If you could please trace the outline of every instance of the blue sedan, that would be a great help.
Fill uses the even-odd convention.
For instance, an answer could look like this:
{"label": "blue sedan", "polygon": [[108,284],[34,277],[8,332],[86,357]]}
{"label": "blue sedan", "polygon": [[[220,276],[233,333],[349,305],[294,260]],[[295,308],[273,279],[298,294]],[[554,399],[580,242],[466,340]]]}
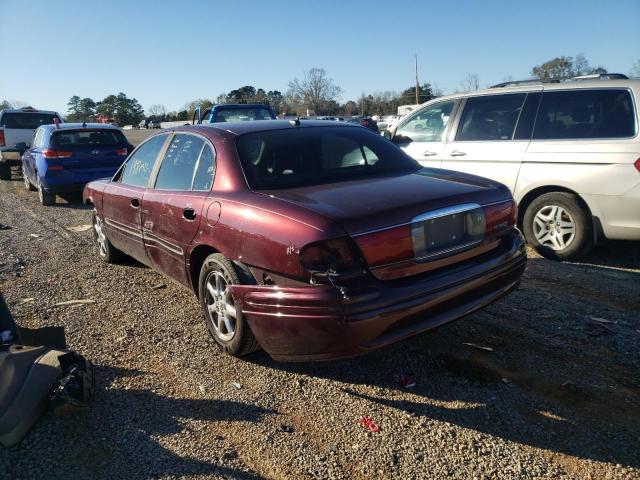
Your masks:
{"label": "blue sedan", "polygon": [[112,177],[133,148],[120,129],[112,125],[98,124],[61,123],[56,125],[43,125],[35,131],[32,146],[22,155],[22,164],[25,187],[30,190],[38,189],[40,201],[44,205],[53,205],[56,200],[56,194],[65,193],[80,192],[88,182],[101,178]]}

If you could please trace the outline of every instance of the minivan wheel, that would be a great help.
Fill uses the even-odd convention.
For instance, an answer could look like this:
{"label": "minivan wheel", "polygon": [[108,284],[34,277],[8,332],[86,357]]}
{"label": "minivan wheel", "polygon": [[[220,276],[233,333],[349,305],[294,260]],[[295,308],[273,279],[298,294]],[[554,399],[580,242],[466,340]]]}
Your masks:
{"label": "minivan wheel", "polygon": [[217,253],[208,256],[202,265],[199,277],[199,296],[201,305],[209,331],[216,342],[224,352],[236,356],[242,356],[252,353],[260,348],[258,343],[243,316],[241,310],[237,307],[228,287],[235,284],[241,284],[239,277],[232,263],[221,254]]}
{"label": "minivan wheel", "polygon": [[550,192],[542,195],[533,200],[526,210],[523,219],[523,229],[526,240],[542,255],[548,258],[559,260],[567,260],[575,258],[585,253],[592,245],[592,226],[589,214],[576,195],[563,192]]}
{"label": "minivan wheel", "polygon": [[106,263],[118,263],[124,256],[123,252],[113,246],[107,237],[103,227],[103,223],[95,209],[92,216],[93,236],[96,244],[99,257]]}
{"label": "minivan wheel", "polygon": [[47,206],[54,205],[56,202],[56,195],[50,192],[47,192],[42,186],[39,180],[38,181],[37,188],[39,200],[42,205]]}

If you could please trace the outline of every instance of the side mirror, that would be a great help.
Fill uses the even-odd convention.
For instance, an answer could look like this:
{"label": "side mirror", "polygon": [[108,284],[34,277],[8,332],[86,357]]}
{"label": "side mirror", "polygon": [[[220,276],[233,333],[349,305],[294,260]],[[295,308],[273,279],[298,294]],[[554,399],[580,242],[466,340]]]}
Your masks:
{"label": "side mirror", "polygon": [[388,129],[387,129],[383,131],[382,135],[386,138],[390,140],[393,138],[392,132]]}

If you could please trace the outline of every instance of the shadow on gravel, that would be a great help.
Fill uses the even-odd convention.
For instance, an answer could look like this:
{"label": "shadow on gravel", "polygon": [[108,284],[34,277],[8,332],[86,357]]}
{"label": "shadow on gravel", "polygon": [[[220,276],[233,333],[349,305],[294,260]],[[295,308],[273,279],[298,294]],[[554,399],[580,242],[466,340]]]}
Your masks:
{"label": "shadow on gravel", "polygon": [[[406,412],[417,417],[449,423],[511,441],[577,457],[640,468],[640,456],[637,449],[640,439],[640,380],[633,365],[619,363],[620,359],[587,337],[587,342],[570,348],[590,348],[594,352],[556,350],[541,331],[539,338],[513,335],[507,336],[483,319],[469,318],[361,357],[333,362],[309,364],[285,364],[274,362],[264,353],[255,354],[249,360],[266,367],[315,378],[319,377],[342,383],[342,392],[364,401],[361,407],[364,415],[370,402]],[[400,387],[397,376],[407,374],[417,381],[417,386],[410,390]],[[490,352],[463,345],[465,341],[498,347]],[[506,322],[515,322],[512,313]],[[381,387],[373,390],[369,386]]]}
{"label": "shadow on gravel", "polygon": [[582,258],[574,262],[564,262],[568,264],[582,264],[617,268],[636,269],[640,269],[640,242],[634,241],[612,241],[593,248],[589,253]]}
{"label": "shadow on gravel", "polygon": [[[243,480],[255,480],[263,477],[232,467],[240,463],[237,452],[224,445],[224,437],[212,434],[207,439],[206,429],[192,429],[193,423],[186,425],[187,420],[206,422],[216,421],[235,422],[257,422],[270,411],[248,404],[232,401],[167,397],[148,389],[143,377],[150,373],[99,365],[94,367],[97,381],[95,401],[84,412],[67,417],[55,417],[49,414],[27,438],[29,445],[22,444],[11,450],[21,460],[32,465],[26,471],[34,471],[33,464],[37,463],[39,471],[47,473],[46,478],[87,478],[98,479],[125,478],[131,480],[199,475],[213,475]],[[124,389],[125,377],[140,377],[132,383],[140,385],[140,389]],[[187,453],[179,455],[164,446],[167,442]],[[7,478],[17,478],[25,473],[17,470]],[[20,462],[11,462],[18,470]],[[195,437],[201,442],[195,446]]]}

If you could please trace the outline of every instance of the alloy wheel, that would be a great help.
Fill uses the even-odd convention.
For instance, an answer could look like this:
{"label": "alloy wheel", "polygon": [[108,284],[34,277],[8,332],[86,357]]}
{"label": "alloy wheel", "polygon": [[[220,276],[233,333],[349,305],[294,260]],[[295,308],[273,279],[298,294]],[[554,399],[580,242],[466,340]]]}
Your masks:
{"label": "alloy wheel", "polygon": [[208,276],[206,280],[206,294],[205,303],[207,311],[216,335],[220,340],[229,341],[233,338],[236,332],[237,322],[237,310],[233,298],[228,289],[228,284],[222,272],[214,270]]}
{"label": "alloy wheel", "polygon": [[573,241],[576,235],[576,223],[568,210],[558,205],[543,205],[536,213],[533,219],[533,232],[538,243],[555,251],[563,250],[569,246]]}

